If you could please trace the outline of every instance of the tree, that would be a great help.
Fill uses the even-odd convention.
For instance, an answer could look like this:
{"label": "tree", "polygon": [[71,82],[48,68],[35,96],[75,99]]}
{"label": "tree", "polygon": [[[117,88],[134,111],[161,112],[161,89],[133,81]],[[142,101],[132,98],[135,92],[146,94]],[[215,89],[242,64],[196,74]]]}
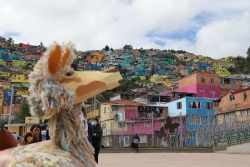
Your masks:
{"label": "tree", "polygon": [[40,45],[43,46],[43,43],[41,41]]}
{"label": "tree", "polygon": [[8,124],[8,121],[6,120],[0,120],[0,127],[4,127],[5,124]]}
{"label": "tree", "polygon": [[71,66],[74,70],[75,71],[79,70],[78,69],[78,61],[76,59],[72,64]]}
{"label": "tree", "polygon": [[107,51],[109,51],[109,47],[110,46],[106,45],[104,50]]}
{"label": "tree", "polygon": [[8,47],[11,47],[14,43],[14,41],[10,36],[7,41],[6,40]]}
{"label": "tree", "polygon": [[22,100],[20,104],[20,109],[18,114],[17,115],[17,119],[16,117],[15,123],[25,123],[25,117],[29,117],[31,116],[30,114],[30,110],[29,105],[27,100]]}
{"label": "tree", "polygon": [[247,63],[247,59],[246,58],[241,56],[237,56],[234,61],[235,61],[235,68],[234,68],[236,73],[244,73],[245,74],[249,72],[247,72],[248,70]]}
{"label": "tree", "polygon": [[250,57],[250,45],[247,51],[247,56]]}
{"label": "tree", "polygon": [[123,48],[123,50],[128,50],[126,49],[130,50],[133,50],[133,47],[131,45],[127,45],[127,43]]}

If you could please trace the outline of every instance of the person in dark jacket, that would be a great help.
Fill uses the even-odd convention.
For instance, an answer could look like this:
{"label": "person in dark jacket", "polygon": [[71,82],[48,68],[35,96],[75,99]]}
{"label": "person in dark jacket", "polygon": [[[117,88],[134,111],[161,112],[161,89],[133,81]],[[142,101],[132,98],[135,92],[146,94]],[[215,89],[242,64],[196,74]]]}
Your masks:
{"label": "person in dark jacket", "polygon": [[99,123],[99,122],[98,118],[96,118],[92,120],[93,129],[92,142],[92,146],[94,147],[95,151],[94,157],[97,164],[98,164],[98,157],[101,146],[101,140],[103,133],[103,131]]}
{"label": "person in dark jacket", "polygon": [[92,124],[89,122],[88,123],[88,139],[91,144],[92,144],[92,140],[93,132],[94,131],[93,128]]}
{"label": "person in dark jacket", "polygon": [[140,141],[140,139],[137,133],[136,134],[133,138],[133,142],[131,143],[131,147],[136,149],[137,153],[138,152],[138,148]]}

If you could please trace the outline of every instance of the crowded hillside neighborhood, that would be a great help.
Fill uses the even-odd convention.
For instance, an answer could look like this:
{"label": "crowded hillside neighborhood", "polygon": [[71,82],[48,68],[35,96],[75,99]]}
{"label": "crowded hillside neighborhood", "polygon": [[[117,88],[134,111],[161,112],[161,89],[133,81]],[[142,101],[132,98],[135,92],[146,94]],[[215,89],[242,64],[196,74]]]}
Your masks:
{"label": "crowded hillside neighborhood", "polygon": [[[114,141],[119,141],[121,136],[126,139],[124,144],[129,146],[130,136],[136,133],[140,136],[142,145],[147,145],[149,141],[162,142],[156,138],[161,138],[160,131],[162,125],[166,117],[171,117],[173,121],[177,120],[182,123],[182,130],[175,133],[182,133],[185,139],[185,146],[194,146],[199,144],[195,133],[201,126],[215,123],[221,123],[234,120],[240,121],[245,120],[250,120],[250,48],[246,48],[247,57],[241,56],[234,57],[229,55],[227,57],[219,59],[213,59],[208,56],[198,55],[182,50],[177,50],[169,49],[163,50],[155,49],[133,48],[133,46],[127,44],[117,49],[107,45],[103,48],[99,50],[89,50],[87,51],[75,50],[76,58],[71,67],[76,71],[87,71],[92,70],[99,71],[103,71],[115,66],[120,72],[124,79],[121,82],[121,86],[109,91],[104,92],[92,98],[85,101],[85,105],[88,119],[99,117],[101,125],[103,129],[103,145],[108,146],[117,146],[120,142],[112,143]],[[10,130],[21,136],[26,133],[33,124],[44,124],[44,122],[30,115],[27,100],[29,94],[28,87],[29,89],[28,75],[46,50],[42,42],[38,45],[23,43],[15,43],[14,39],[1,37],[0,38],[0,123],[7,127],[9,116],[11,121]],[[172,134],[169,130],[167,133]]]}

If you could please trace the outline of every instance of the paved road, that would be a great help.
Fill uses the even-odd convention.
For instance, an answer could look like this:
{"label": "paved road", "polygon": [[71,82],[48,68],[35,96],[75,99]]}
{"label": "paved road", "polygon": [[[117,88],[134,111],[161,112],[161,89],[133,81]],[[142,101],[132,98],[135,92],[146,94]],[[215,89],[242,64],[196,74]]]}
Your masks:
{"label": "paved road", "polygon": [[250,167],[250,154],[231,154],[209,153],[99,153],[99,163],[98,167]]}

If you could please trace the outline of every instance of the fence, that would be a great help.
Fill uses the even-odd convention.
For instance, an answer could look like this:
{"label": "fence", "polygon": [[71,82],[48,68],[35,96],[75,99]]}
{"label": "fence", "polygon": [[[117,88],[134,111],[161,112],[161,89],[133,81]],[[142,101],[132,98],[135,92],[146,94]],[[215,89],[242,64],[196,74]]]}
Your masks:
{"label": "fence", "polygon": [[[136,133],[137,133],[140,138],[140,147],[205,147],[213,145],[211,144],[217,144],[220,140],[218,135],[246,130],[250,129],[250,120],[240,120],[242,121],[224,119],[223,122],[218,123],[216,116],[204,115],[183,115],[180,113],[177,115],[170,115],[166,117],[162,117],[158,115],[154,115],[151,113],[145,118],[139,118],[135,116],[125,120],[125,113],[120,116],[124,118],[119,120],[120,121],[110,120],[102,123],[103,133],[102,144],[106,147],[129,147]],[[214,137],[217,135],[216,143]],[[226,140],[222,142],[227,143]]]}

